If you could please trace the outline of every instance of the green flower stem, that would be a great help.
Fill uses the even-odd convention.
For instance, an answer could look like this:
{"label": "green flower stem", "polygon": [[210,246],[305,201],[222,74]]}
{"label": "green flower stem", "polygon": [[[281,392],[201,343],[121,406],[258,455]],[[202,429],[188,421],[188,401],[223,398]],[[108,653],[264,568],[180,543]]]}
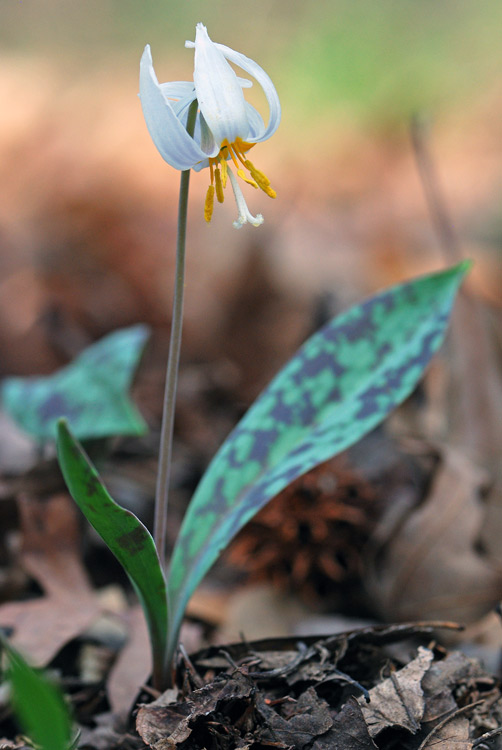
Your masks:
{"label": "green flower stem", "polygon": [[[164,400],[155,504],[154,527],[154,539],[162,569],[166,568],[166,540],[168,499],[171,469],[173,427],[174,423],[176,392],[179,366],[182,332],[183,304],[185,277],[185,256],[187,213],[190,173],[190,169],[181,172],[178,212],[178,226],[176,252],[176,266],[172,321]],[[186,128],[189,135],[193,135],[197,111],[198,103],[195,99],[189,109]]]}

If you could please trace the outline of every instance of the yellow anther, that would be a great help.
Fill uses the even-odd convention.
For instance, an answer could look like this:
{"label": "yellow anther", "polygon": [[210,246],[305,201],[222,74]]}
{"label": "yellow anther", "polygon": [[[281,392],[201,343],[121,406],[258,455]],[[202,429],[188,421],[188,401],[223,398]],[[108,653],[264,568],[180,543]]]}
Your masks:
{"label": "yellow anther", "polygon": [[222,182],[221,177],[220,169],[217,167],[215,170],[215,182],[216,194],[218,202],[223,203],[224,201],[224,195]]}
{"label": "yellow anther", "polygon": [[225,188],[227,183],[228,174],[228,170],[227,161],[223,158],[220,163],[221,163],[221,174],[222,184],[223,188]]}
{"label": "yellow anther", "polygon": [[208,223],[211,221],[214,205],[214,198],[215,190],[214,185],[210,185],[207,192],[205,201],[204,212],[204,217],[206,222]]}
{"label": "yellow anther", "polygon": [[244,164],[249,171],[252,177],[257,184],[269,197],[274,198],[276,197],[276,192],[271,186],[270,180],[259,170],[254,167],[254,166],[249,160],[245,160]]}
{"label": "yellow anther", "polygon": [[260,170],[256,169],[252,163],[248,160],[245,160],[245,165],[250,172],[252,176],[260,187],[265,190],[265,187],[263,187],[271,184],[269,179]]}
{"label": "yellow anther", "polygon": [[247,176],[244,171],[245,170],[239,169],[237,171],[237,175],[247,183],[251,185],[255,188],[257,189],[258,187],[257,183],[253,180],[247,177]]}

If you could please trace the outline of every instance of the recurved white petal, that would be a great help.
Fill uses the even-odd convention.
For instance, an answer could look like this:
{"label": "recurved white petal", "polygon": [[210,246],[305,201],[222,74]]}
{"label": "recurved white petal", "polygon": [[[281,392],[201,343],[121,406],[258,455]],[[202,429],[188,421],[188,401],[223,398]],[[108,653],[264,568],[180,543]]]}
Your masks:
{"label": "recurved white petal", "polygon": [[216,44],[218,48],[227,59],[241,68],[253,77],[261,86],[266,96],[270,111],[269,120],[267,126],[259,137],[247,138],[253,142],[258,142],[266,140],[276,131],[281,119],[281,110],[279,98],[275,88],[269,76],[256,62],[242,54],[224,45]]}
{"label": "recurved white petal", "polygon": [[173,167],[180,170],[185,170],[190,168],[207,156],[188,134],[164,94],[159,84],[153,67],[150,46],[147,45],[141,58],[140,71],[140,97],[145,120],[152,139],[162,157]]}
{"label": "recurved white petal", "polygon": [[259,137],[265,130],[264,122],[261,116],[258,112],[250,103],[246,102],[246,110],[248,118],[249,129],[248,142],[255,142],[255,139]]}
{"label": "recurved white petal", "polygon": [[249,132],[244,96],[242,90],[241,84],[219,47],[211,41],[203,24],[196,25],[194,81],[199,106],[207,124],[212,133],[216,144],[215,149],[209,156],[215,156],[225,139],[232,143],[239,137],[245,140]]}
{"label": "recurved white petal", "polygon": [[188,97],[193,91],[194,99],[195,97],[195,87],[193,82],[183,81],[176,81],[174,82],[168,82],[159,84],[161,91],[167,99],[176,101]]}
{"label": "recurved white petal", "polygon": [[253,86],[253,82],[248,79],[247,79],[237,76],[237,80],[238,80],[242,88],[250,88]]}

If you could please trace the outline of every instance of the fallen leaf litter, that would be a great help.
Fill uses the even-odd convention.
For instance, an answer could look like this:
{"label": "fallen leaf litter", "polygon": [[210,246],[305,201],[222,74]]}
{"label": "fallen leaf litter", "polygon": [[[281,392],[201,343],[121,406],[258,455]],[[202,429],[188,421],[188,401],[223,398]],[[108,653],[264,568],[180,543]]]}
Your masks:
{"label": "fallen leaf litter", "polygon": [[417,646],[417,636],[433,638],[439,627],[456,628],[450,623],[371,627],[322,639],[264,641],[238,644],[221,649],[212,647],[178,663],[178,689],[168,691],[153,702],[139,707],[136,719],[137,731],[147,747],[157,750],[408,750],[481,750],[498,747],[498,728],[502,722],[502,699],[496,679],[485,672],[478,662],[458,652],[448,653],[429,639],[428,646]]}

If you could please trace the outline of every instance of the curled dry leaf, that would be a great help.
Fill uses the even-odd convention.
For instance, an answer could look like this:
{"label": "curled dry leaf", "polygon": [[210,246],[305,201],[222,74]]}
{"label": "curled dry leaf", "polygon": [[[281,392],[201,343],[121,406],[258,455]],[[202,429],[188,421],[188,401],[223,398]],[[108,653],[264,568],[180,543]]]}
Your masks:
{"label": "curled dry leaf", "polygon": [[374,742],[371,737],[360,706],[357,700],[351,698],[343,707],[334,719],[332,729],[320,737],[318,737],[312,746],[312,750],[376,750],[377,746]]}
{"label": "curled dry leaf", "polygon": [[45,667],[67,642],[81,634],[99,614],[99,606],[82,565],[78,549],[79,539],[76,512],[67,495],[57,495],[44,502],[26,497],[19,498],[22,538],[22,551],[20,561],[24,569],[44,590],[45,596],[27,601],[6,603],[0,606],[0,626],[14,631],[11,642],[14,647],[29,656],[31,664]]}
{"label": "curled dry leaf", "polygon": [[[444,651],[418,647],[415,658],[403,661],[396,654],[395,646],[414,631],[411,627],[368,628],[319,639],[308,638],[295,645],[291,639],[234,644],[221,649],[211,647],[193,655],[191,663],[180,660],[178,678],[179,690],[168,690],[153,703],[139,707],[137,729],[143,741],[154,750],[186,750],[190,748],[211,748],[215,750],[374,750],[432,750],[440,747],[449,750],[472,750],[474,740],[501,723],[500,694],[496,679],[487,674],[478,662],[458,652],[445,655]],[[369,694],[361,698],[361,682],[369,688]]]}
{"label": "curled dry leaf", "polygon": [[[253,698],[257,690],[252,682],[240,672],[231,678],[214,682],[192,692],[189,700],[181,703],[165,704],[172,697],[172,690],[162,695],[158,700],[148,705],[140,707],[137,717],[136,727],[139,734],[146,743],[155,750],[164,750],[173,749],[191,737],[197,747],[211,747],[211,735],[222,734],[230,734],[234,728],[234,734],[238,737],[240,729],[238,720],[244,718],[248,708],[254,703]],[[215,715],[214,727],[208,727],[205,718]],[[219,715],[220,732],[216,726],[216,715]],[[232,710],[230,715],[228,710],[230,706]]]}
{"label": "curled dry leaf", "polygon": [[469,738],[470,731],[468,718],[458,713],[446,717],[438,726],[434,728],[420,746],[418,750],[429,750],[441,748],[441,750],[471,750],[473,746],[472,742]]}
{"label": "curled dry leaf", "polygon": [[394,673],[370,690],[370,701],[368,705],[363,699],[359,699],[360,706],[371,736],[375,737],[387,727],[401,727],[414,734],[419,730],[425,707],[421,683],[433,660],[433,653],[428,649],[420,647],[416,658],[400,670]]}
{"label": "curled dry leaf", "polygon": [[368,590],[372,604],[386,620],[401,620],[426,617],[431,619],[447,617],[460,622],[472,622],[484,615],[496,604],[502,595],[502,567],[482,552],[478,545],[484,510],[481,498],[485,478],[469,459],[449,448],[442,451],[441,460],[428,495],[420,506],[413,509],[391,537],[387,538],[377,552],[373,552],[368,563]]}

